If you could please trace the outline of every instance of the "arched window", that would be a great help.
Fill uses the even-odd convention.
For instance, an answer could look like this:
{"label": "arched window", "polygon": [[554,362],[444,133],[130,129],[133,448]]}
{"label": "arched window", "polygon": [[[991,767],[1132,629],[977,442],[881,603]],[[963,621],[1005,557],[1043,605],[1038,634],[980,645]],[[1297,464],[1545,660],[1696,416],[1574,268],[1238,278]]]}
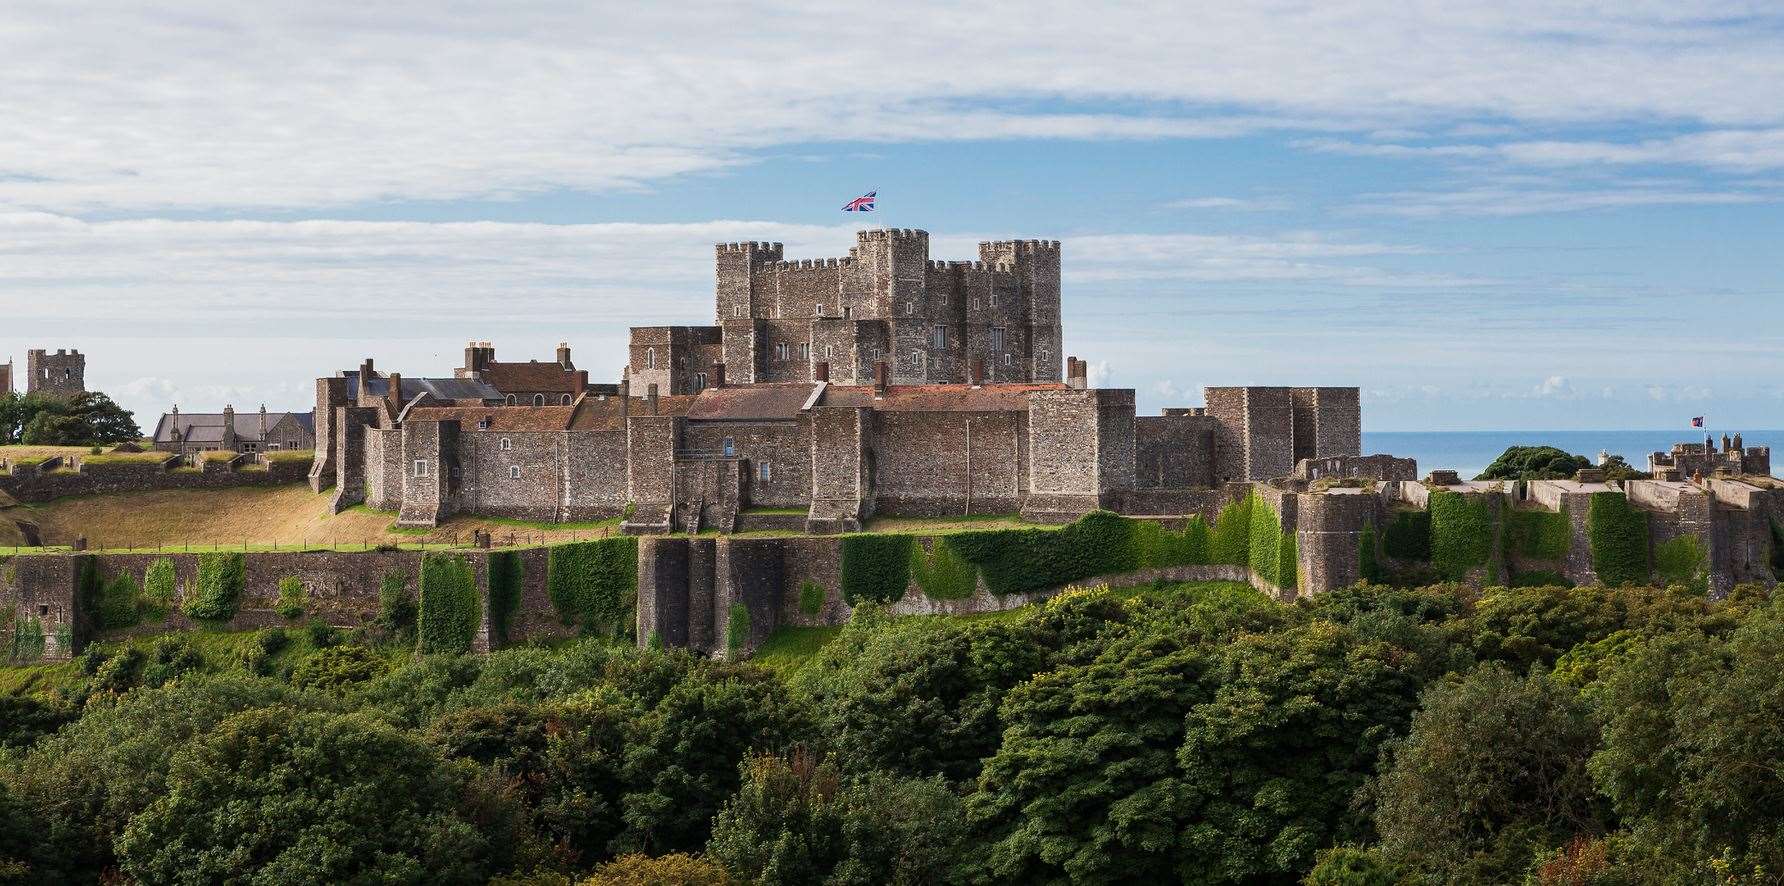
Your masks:
{"label": "arched window", "polygon": [[512,449],[511,438],[504,437],[499,439],[499,449],[503,451],[508,451]]}
{"label": "arched window", "polygon": [[509,477],[513,480],[519,480],[521,477],[521,468],[517,465],[509,466]]}
{"label": "arched window", "polygon": [[540,407],[545,405],[545,399],[543,394],[535,394],[533,398],[533,406]]}
{"label": "arched window", "polygon": [[517,404],[516,396],[512,394],[508,394],[505,399],[506,405],[513,406]]}
{"label": "arched window", "polygon": [[560,404],[567,406],[572,404],[572,397],[568,394],[563,394],[560,398]]}
{"label": "arched window", "polygon": [[647,370],[656,368],[656,353],[654,347],[647,348],[645,361]]}

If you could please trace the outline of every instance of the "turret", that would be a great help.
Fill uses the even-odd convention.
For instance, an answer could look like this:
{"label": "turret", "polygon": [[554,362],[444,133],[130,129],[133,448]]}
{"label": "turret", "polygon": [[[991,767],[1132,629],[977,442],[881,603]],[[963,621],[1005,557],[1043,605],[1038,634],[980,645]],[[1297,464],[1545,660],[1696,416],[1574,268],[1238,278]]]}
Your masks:
{"label": "turret", "polygon": [[783,244],[751,241],[747,242],[717,244],[715,248],[716,316],[719,322],[729,319],[748,318],[756,316],[752,298],[752,279],[755,269],[762,265],[781,261],[783,254]]}

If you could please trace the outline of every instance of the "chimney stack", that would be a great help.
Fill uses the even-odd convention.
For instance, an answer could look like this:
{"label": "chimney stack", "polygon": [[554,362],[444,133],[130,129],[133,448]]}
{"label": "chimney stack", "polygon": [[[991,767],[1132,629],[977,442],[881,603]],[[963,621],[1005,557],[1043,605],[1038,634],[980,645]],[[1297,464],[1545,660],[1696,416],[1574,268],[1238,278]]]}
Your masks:
{"label": "chimney stack", "polygon": [[267,411],[263,402],[259,408],[259,433],[261,441],[264,444],[268,435]]}
{"label": "chimney stack", "polygon": [[236,440],[234,421],[234,411],[232,405],[225,405],[223,412],[223,424],[221,445],[224,450],[234,451]]}
{"label": "chimney stack", "polygon": [[874,395],[876,399],[885,396],[889,386],[888,381],[889,371],[888,364],[884,361],[875,362],[874,378]]}
{"label": "chimney stack", "polygon": [[363,360],[359,373],[359,376],[362,388],[363,388],[366,381],[373,377],[374,373],[374,363],[372,358],[368,357]]}
{"label": "chimney stack", "polygon": [[828,382],[830,379],[830,364],[826,361],[819,361],[814,364],[814,381],[821,382]]}
{"label": "chimney stack", "polygon": [[620,407],[620,414],[622,428],[629,418],[630,406],[630,383],[628,378],[622,376],[619,383],[618,396]]}
{"label": "chimney stack", "polygon": [[655,383],[650,383],[647,388],[648,414],[652,416],[658,415],[658,385]]}
{"label": "chimney stack", "polygon": [[573,383],[573,397],[579,397],[585,393],[588,383],[588,372],[585,370],[579,370],[575,372]]}
{"label": "chimney stack", "polygon": [[969,364],[969,381],[972,387],[978,388],[984,384],[986,367],[984,359],[975,357]]}
{"label": "chimney stack", "polygon": [[725,364],[722,362],[715,362],[712,367],[712,387],[721,388],[725,386]]}
{"label": "chimney stack", "polygon": [[400,374],[395,372],[388,374],[388,396],[392,404],[392,412],[400,411],[404,402],[402,388],[402,380]]}
{"label": "chimney stack", "polygon": [[1074,357],[1068,357],[1067,367],[1068,373],[1067,384],[1069,388],[1081,390],[1087,389],[1087,362]]}
{"label": "chimney stack", "polygon": [[571,368],[571,349],[566,342],[559,342],[556,351],[557,361],[561,367],[567,369]]}

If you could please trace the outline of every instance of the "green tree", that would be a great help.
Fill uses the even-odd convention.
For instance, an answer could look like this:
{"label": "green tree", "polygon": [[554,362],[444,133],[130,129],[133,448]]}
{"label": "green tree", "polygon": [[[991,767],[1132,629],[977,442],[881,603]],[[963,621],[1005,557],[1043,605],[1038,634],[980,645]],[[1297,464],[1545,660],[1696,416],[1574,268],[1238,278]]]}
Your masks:
{"label": "green tree", "polygon": [[1592,467],[1591,461],[1585,457],[1571,454],[1551,446],[1510,446],[1475,479],[1480,480],[1510,480],[1565,479],[1572,478],[1579,470]]}
{"label": "green tree", "polygon": [[25,806],[10,795],[4,783],[0,783],[0,884],[7,886],[41,882],[34,874],[32,863],[36,845],[37,830]]}
{"label": "green tree", "polygon": [[5,442],[18,442],[30,445],[90,445],[119,443],[137,440],[142,436],[131,412],[124,410],[102,392],[88,392],[70,399],[50,398],[33,395],[22,398],[10,398],[0,404],[0,434],[6,435]]}
{"label": "green tree", "polygon": [[622,856],[597,868],[590,877],[582,881],[578,886],[731,886],[734,882],[724,868],[705,859],[683,853],[676,853],[655,857],[635,853]]}
{"label": "green tree", "polygon": [[1392,748],[1388,765],[1374,788],[1377,830],[1388,856],[1443,882],[1501,883],[1521,880],[1538,851],[1558,848],[1577,835],[1601,835],[1606,825],[1586,764],[1599,744],[1599,734],[1588,707],[1572,689],[1556,684],[1540,673],[1521,678],[1494,663],[1475,669],[1460,680],[1437,684],[1426,691],[1407,738]]}
{"label": "green tree", "polygon": [[117,843],[123,872],[145,882],[202,883],[239,879],[267,882],[378,882],[483,883],[497,866],[506,834],[482,832],[482,822],[466,794],[470,786],[466,771],[446,765],[441,756],[418,739],[367,715],[311,712],[275,707],[247,711],[228,719],[173,756],[166,793],[132,820]]}

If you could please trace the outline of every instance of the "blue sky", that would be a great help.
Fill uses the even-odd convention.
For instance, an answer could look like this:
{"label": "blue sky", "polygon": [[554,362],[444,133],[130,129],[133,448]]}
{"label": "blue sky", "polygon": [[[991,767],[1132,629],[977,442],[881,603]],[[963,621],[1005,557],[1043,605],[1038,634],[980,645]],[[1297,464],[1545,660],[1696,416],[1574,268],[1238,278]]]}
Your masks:
{"label": "blue sky", "polygon": [[[1067,350],[1090,361],[1101,384],[1136,388],[1143,409],[1199,402],[1203,384],[1357,384],[1370,430],[1682,427],[1696,414],[1725,429],[1784,426],[1784,265],[1784,16],[1765,4],[1501,4],[1469,10],[1368,2],[1267,5],[910,3],[868,12],[774,3],[649,8],[561,2],[488,8],[314,3],[290,10],[197,3],[7,7],[0,22],[0,359],[32,347],[78,347],[89,355],[89,378],[147,419],[177,402],[185,411],[306,405],[314,378],[369,356],[407,374],[448,374],[466,338],[493,339],[502,358],[543,357],[562,339],[596,378],[617,377],[626,325],[710,320],[712,242],[780,239],[791,258],[841,255],[861,221],[929,229],[937,258],[970,257],[978,239],[1046,236],[1064,241]],[[876,187],[883,212],[864,219],[837,211],[842,202]]]}

